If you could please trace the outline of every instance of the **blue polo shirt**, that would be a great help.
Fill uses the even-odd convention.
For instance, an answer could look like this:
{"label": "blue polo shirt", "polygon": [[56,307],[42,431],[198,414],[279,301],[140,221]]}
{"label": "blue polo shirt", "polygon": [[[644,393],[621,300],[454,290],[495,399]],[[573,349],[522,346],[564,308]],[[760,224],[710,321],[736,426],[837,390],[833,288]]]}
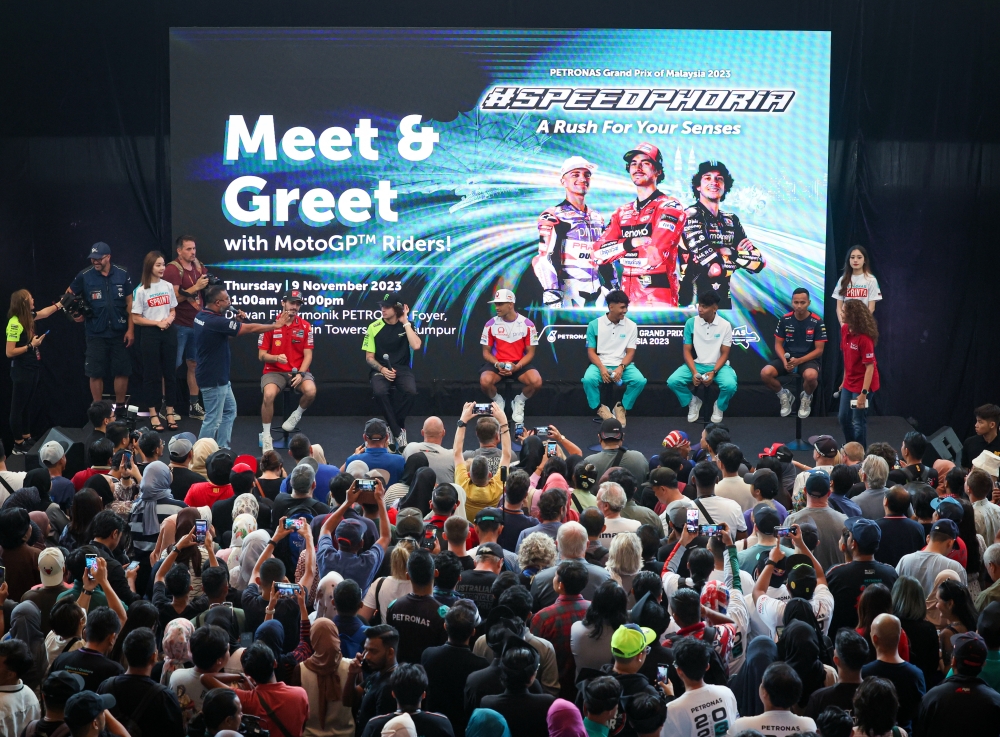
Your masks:
{"label": "blue polo shirt", "polygon": [[[331,480],[339,474],[339,468],[326,464],[318,464],[318,468],[315,475],[316,488],[314,490],[313,497],[321,502],[326,503],[329,495],[329,487]],[[291,493],[290,484],[290,475],[281,481],[280,492]]]}
{"label": "blue polo shirt", "polygon": [[109,273],[105,276],[92,266],[78,273],[69,287],[74,294],[82,295],[94,313],[85,319],[86,336],[110,338],[124,335],[128,328],[128,311],[126,301],[132,295],[134,288],[131,278],[126,270],[112,263]]}
{"label": "blue polo shirt", "polygon": [[405,460],[401,455],[390,453],[387,448],[367,448],[363,453],[351,455],[345,462],[345,466],[356,460],[364,461],[369,469],[375,468],[387,470],[390,476],[387,487],[397,482],[404,468]]}
{"label": "blue polo shirt", "polygon": [[199,387],[211,387],[222,386],[230,382],[231,355],[228,341],[230,337],[238,335],[241,324],[238,320],[207,310],[201,310],[192,321],[196,337],[196,379]]}
{"label": "blue polo shirt", "polygon": [[344,552],[334,547],[331,535],[325,534],[319,537],[316,552],[316,556],[319,574],[321,578],[331,571],[336,571],[346,579],[350,579],[356,582],[362,590],[362,595],[366,592],[382,563],[386,551],[376,544],[360,553]]}

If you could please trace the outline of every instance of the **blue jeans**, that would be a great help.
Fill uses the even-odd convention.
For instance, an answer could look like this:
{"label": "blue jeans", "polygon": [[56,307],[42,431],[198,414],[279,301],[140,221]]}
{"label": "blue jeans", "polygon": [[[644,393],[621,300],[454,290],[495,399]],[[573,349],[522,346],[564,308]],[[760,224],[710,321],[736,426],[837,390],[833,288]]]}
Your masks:
{"label": "blue jeans", "polygon": [[857,442],[867,449],[867,408],[873,399],[870,392],[866,398],[866,408],[861,410],[851,407],[850,402],[858,398],[859,394],[842,389],[840,395],[840,401],[838,417],[846,442]]}
{"label": "blue jeans", "polygon": [[177,341],[177,351],[175,368],[180,366],[184,360],[188,360],[195,361],[195,356],[196,336],[194,328],[191,327],[176,325]]}
{"label": "blue jeans", "polygon": [[230,448],[232,430],[237,413],[237,406],[230,382],[220,386],[208,387],[201,387],[201,391],[206,415],[198,438],[211,438],[215,439],[220,448]]}

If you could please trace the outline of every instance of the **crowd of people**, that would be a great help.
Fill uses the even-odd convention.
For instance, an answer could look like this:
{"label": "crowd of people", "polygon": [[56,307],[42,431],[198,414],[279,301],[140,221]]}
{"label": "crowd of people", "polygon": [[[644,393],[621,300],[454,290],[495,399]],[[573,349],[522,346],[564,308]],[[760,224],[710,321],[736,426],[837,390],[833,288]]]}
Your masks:
{"label": "crowd of people", "polygon": [[831,436],[812,437],[813,465],[799,464],[782,444],[747,454],[721,423],[707,425],[700,439],[672,429],[652,458],[627,448],[623,423],[610,416],[599,427],[600,452],[586,454],[556,427],[530,431],[515,454],[508,417],[497,403],[486,416],[467,403],[449,444],[443,421],[432,416],[401,454],[388,448],[395,433],[381,418],[365,423],[362,446],[338,466],[301,433],[289,442],[290,473],[276,451],[243,456],[187,433],[130,432],[100,400],[90,408],[96,431],[88,443],[88,467],[67,479],[63,446],[51,441],[38,449],[42,468],[19,474],[0,464],[0,603],[0,734],[18,736],[262,735],[274,737],[579,737],[820,735],[824,737],[963,734],[1000,735],[1000,455],[995,447],[1000,407],[977,408],[977,435],[967,441],[961,467],[943,459],[924,466],[927,438],[911,431],[899,443],[839,444]]}

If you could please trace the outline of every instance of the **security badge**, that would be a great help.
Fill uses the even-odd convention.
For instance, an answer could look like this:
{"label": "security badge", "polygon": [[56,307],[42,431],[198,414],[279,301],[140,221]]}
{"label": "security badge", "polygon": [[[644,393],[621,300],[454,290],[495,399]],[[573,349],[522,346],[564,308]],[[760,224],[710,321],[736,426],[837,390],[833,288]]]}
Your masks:
{"label": "security badge", "polygon": [[102,291],[99,290],[95,290],[90,293],[90,301],[98,301],[102,299]]}

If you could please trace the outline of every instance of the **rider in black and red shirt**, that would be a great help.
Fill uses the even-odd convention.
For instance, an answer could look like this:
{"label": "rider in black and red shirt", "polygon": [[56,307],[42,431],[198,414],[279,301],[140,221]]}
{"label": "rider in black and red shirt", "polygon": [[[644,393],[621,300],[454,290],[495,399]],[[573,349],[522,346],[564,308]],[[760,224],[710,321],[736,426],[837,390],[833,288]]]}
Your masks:
{"label": "rider in black and red shirt", "polygon": [[777,394],[781,407],[781,417],[789,416],[795,398],[792,392],[780,384],[778,377],[797,371],[803,375],[803,390],[800,396],[799,418],[806,419],[811,411],[812,394],[817,387],[822,355],[828,339],[825,324],[819,316],[809,310],[810,304],[810,294],[805,288],[796,288],[792,296],[793,311],[787,313],[781,317],[775,331],[775,348],[776,358],[761,370],[761,378],[765,385]]}

